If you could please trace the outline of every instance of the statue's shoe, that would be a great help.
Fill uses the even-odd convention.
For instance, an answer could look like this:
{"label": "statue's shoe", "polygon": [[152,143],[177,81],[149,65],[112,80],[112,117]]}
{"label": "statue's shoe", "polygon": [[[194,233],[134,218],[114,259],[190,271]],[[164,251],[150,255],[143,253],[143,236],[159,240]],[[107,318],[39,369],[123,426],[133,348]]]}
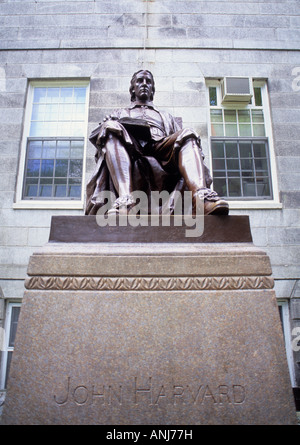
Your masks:
{"label": "statue's shoe", "polygon": [[[202,212],[204,212],[204,215],[228,215],[229,211],[229,206],[228,202],[220,198],[216,192],[210,189],[206,188],[202,188],[197,191],[193,196],[194,200],[193,204],[194,208],[198,206],[198,211],[202,208]],[[201,207],[201,201],[203,202],[203,206]]]}
{"label": "statue's shoe", "polygon": [[120,215],[124,215],[128,214],[129,211],[136,203],[132,195],[124,195],[118,198],[117,198],[112,207],[109,211],[108,209],[107,215],[117,214]]}
{"label": "statue's shoe", "polygon": [[214,214],[215,215],[228,215],[229,211],[229,206],[227,201],[220,199],[214,202],[212,201],[204,201],[204,215],[210,215]]}

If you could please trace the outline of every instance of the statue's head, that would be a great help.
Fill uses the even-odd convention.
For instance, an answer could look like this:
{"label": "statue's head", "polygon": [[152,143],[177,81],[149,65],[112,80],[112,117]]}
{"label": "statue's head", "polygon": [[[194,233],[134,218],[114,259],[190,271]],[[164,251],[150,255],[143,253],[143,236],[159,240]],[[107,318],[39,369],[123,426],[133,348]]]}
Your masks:
{"label": "statue's head", "polygon": [[148,82],[149,92],[149,100],[152,101],[154,96],[155,90],[155,84],[153,76],[151,72],[147,70],[140,70],[133,74],[130,85],[129,91],[131,96],[131,100],[132,102],[136,100],[137,98],[136,94],[137,92],[137,84],[144,78]]}

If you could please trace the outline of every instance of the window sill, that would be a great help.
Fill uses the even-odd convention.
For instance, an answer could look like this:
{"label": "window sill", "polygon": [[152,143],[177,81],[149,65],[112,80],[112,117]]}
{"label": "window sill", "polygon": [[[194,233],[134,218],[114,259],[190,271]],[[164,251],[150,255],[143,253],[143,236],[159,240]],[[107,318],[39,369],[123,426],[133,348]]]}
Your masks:
{"label": "window sill", "polygon": [[229,208],[233,210],[238,209],[282,209],[282,203],[281,203],[277,201],[270,200],[270,201],[265,200],[255,201],[232,201],[228,200],[229,204]]}
{"label": "window sill", "polygon": [[30,210],[39,209],[50,209],[48,210],[54,209],[79,210],[83,210],[84,206],[84,205],[83,201],[48,201],[22,200],[24,201],[20,201],[13,204],[13,209],[32,209]]}

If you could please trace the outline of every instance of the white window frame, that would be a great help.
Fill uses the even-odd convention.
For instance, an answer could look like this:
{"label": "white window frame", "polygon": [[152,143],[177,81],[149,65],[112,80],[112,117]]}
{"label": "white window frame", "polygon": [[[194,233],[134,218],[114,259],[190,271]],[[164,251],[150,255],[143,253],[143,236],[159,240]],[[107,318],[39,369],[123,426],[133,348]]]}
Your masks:
{"label": "white window frame", "polygon": [[3,349],[1,357],[1,362],[0,385],[0,390],[5,390],[5,385],[7,370],[7,364],[8,352],[13,352],[15,347],[9,347],[9,341],[11,324],[12,312],[13,307],[21,307],[21,302],[12,301],[8,301],[5,314],[4,334],[3,343]]}
{"label": "white window frame", "polygon": [[[279,198],[279,191],[277,173],[276,157],[275,155],[273,134],[271,121],[270,104],[267,83],[267,79],[258,79],[252,78],[251,81],[257,86],[261,88],[262,100],[263,106],[261,107],[264,111],[265,132],[268,139],[270,170],[270,178],[273,195],[273,199],[268,199],[260,200],[258,199],[228,200],[230,209],[278,209],[283,208]],[[237,102],[230,104],[222,105],[221,88],[220,79],[206,78],[206,88],[208,108],[207,116],[208,128],[208,137],[210,150],[209,163],[211,172],[213,172],[211,148],[211,137],[212,139],[211,129],[210,110],[222,108],[222,109],[252,109],[251,104],[247,108],[243,107]],[[218,105],[214,107],[210,105],[209,87],[216,87],[217,95],[217,101]]]}
{"label": "white window frame", "polygon": [[28,89],[25,112],[23,134],[21,144],[20,158],[16,189],[16,198],[12,208],[17,209],[84,209],[84,201],[85,191],[84,187],[85,183],[86,159],[87,135],[84,136],[83,165],[81,200],[61,200],[57,199],[49,200],[38,200],[22,199],[25,170],[27,143],[27,139],[29,136],[34,88],[37,87],[55,87],[85,86],[87,89],[86,96],[85,123],[86,131],[88,127],[88,117],[89,103],[90,79],[83,79],[61,80],[57,79],[55,80],[37,80],[29,82]]}
{"label": "white window frame", "polygon": [[296,383],[294,363],[293,352],[291,344],[291,331],[289,311],[289,299],[277,299],[277,303],[282,309],[282,315],[283,333],[287,360],[292,387],[297,387]]}

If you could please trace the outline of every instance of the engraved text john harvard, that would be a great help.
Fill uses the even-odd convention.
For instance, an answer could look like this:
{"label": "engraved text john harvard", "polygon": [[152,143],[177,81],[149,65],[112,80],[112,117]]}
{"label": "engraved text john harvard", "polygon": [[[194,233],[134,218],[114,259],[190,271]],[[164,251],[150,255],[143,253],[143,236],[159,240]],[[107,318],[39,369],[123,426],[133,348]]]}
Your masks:
{"label": "engraved text john harvard", "polygon": [[246,399],[246,391],[245,386],[238,384],[233,384],[229,385],[221,383],[219,384],[203,382],[183,382],[169,381],[163,382],[151,377],[143,378],[134,377],[123,383],[112,384],[88,383],[84,384],[74,381],[69,376],[66,381],[58,388],[54,396],[54,401],[56,405],[61,406],[68,404],[74,404],[78,406],[90,405],[96,403],[106,406],[137,405],[146,405],[151,406],[155,405],[168,404],[177,405],[181,404],[188,405],[202,405],[206,404],[221,405],[229,404],[234,405],[240,405],[244,403]]}

